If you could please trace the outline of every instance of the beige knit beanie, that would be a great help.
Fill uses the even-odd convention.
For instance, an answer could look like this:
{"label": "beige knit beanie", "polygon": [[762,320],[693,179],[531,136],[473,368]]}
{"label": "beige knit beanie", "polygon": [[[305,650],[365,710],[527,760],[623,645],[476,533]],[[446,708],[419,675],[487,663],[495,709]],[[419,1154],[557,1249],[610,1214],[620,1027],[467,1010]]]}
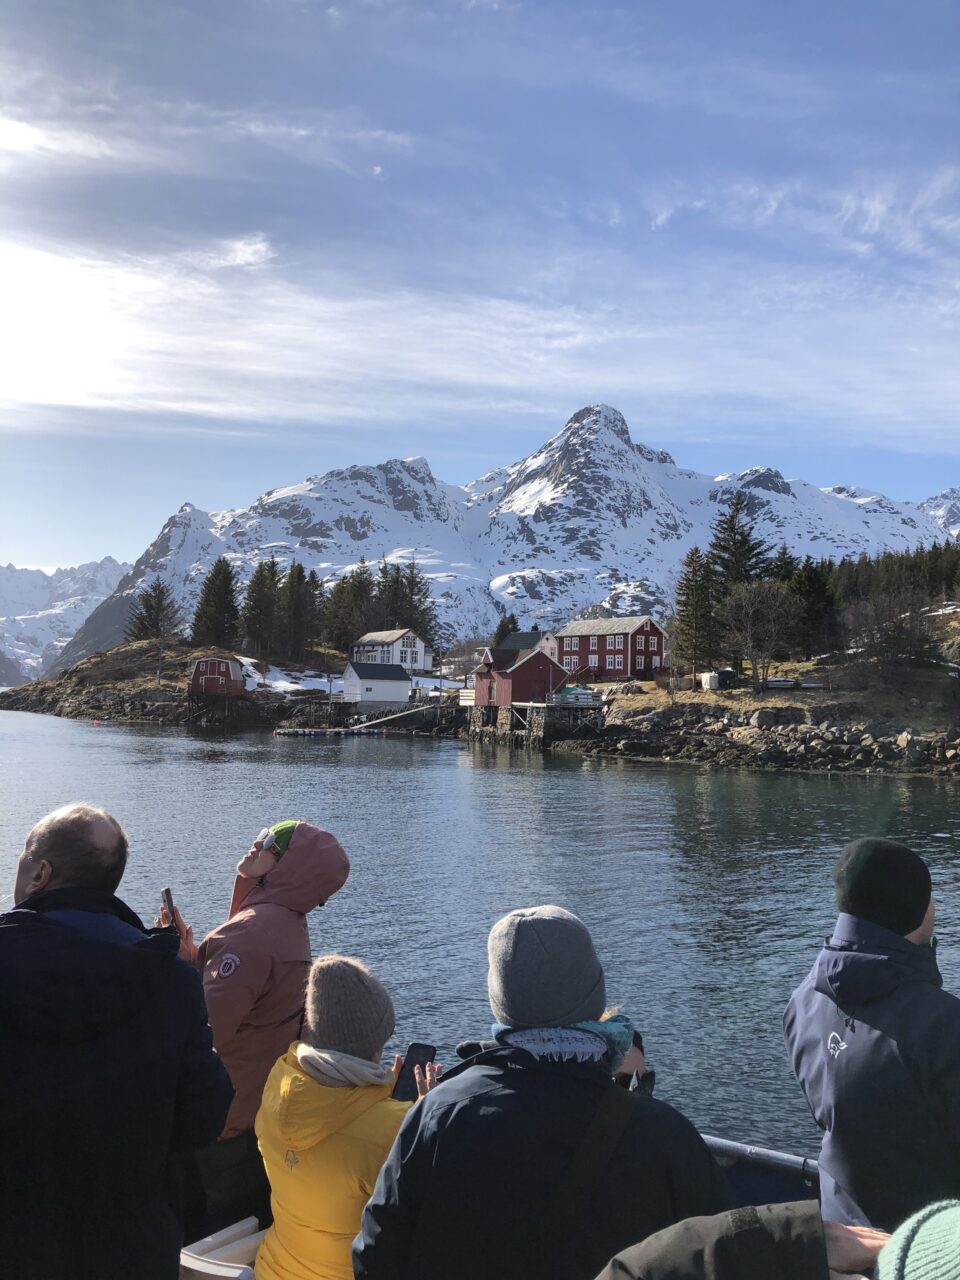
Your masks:
{"label": "beige knit beanie", "polygon": [[341,955],[326,955],[317,958],[311,968],[307,990],[305,1018],[305,1039],[315,1048],[340,1052],[371,1061],[378,1060],[395,1027],[395,1015],[391,998],[383,986],[359,960]]}

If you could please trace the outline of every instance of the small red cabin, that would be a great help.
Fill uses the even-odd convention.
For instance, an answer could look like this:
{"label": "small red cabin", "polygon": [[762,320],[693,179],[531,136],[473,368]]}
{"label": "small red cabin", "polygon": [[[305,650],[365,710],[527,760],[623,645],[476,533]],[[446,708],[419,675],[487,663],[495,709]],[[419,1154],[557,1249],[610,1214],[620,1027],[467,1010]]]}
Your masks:
{"label": "small red cabin", "polygon": [[568,675],[558,663],[541,650],[522,652],[512,649],[488,649],[484,651],[483,661],[475,673],[475,707],[488,706],[502,707],[526,703],[546,703],[548,696],[563,688]]}
{"label": "small red cabin", "polygon": [[188,684],[188,695],[243,696],[247,693],[240,663],[233,659],[212,655],[195,660]]}

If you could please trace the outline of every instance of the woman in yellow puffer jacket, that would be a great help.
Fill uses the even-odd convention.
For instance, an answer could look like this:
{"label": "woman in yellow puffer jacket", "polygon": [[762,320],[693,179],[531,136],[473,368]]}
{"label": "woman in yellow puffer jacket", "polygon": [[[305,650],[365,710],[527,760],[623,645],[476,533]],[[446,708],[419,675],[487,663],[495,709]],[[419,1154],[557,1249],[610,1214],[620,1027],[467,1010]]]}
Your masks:
{"label": "woman in yellow puffer jacket", "polygon": [[391,1098],[397,1070],[380,1063],[382,1049],[394,1030],[394,1007],[384,987],[358,960],[329,954],[315,960],[309,975],[303,1041],[295,1043],[274,1065],[265,1087],[255,1129],[270,1184],[274,1221],[260,1245],[255,1266],[256,1280],[352,1280],[351,1242],[359,1230],[362,1212],[410,1103]]}

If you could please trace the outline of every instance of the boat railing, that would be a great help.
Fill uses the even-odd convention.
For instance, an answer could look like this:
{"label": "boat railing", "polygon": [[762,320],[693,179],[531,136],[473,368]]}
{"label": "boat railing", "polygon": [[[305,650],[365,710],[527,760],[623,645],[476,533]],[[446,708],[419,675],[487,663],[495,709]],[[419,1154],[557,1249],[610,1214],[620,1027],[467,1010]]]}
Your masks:
{"label": "boat railing", "polygon": [[819,1168],[816,1158],[795,1155],[703,1134],[704,1141],[720,1163],[744,1164],[800,1178],[807,1185],[814,1188],[819,1187]]}

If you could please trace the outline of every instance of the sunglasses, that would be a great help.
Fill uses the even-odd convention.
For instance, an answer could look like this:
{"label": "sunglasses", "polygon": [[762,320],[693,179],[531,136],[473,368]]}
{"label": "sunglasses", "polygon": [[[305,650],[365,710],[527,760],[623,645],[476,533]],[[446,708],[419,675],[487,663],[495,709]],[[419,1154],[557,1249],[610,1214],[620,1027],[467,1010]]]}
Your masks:
{"label": "sunglasses", "polygon": [[273,851],[275,857],[280,857],[280,851],[275,834],[268,828],[263,828],[255,839],[254,843],[259,844],[261,849]]}

